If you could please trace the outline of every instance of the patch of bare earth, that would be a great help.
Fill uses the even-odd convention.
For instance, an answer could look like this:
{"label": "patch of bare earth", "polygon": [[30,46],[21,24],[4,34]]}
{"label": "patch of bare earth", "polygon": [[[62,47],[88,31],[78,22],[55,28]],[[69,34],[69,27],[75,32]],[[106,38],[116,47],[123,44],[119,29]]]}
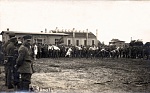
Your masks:
{"label": "patch of bare earth", "polygon": [[66,58],[52,59],[49,58],[45,59],[40,59],[34,62],[34,68],[37,72],[32,75],[32,82],[31,86],[38,92],[40,91],[53,92],[51,93],[60,92],[65,92],[63,93],[70,92],[82,93],[105,92],[150,92],[150,62],[145,60],[137,59],[95,59],[75,58]]}
{"label": "patch of bare earth", "polygon": [[[95,59],[75,58],[62,58],[56,59],[47,58],[43,59],[38,59],[38,60],[34,62],[34,68],[36,72],[32,76],[32,81],[31,86],[34,88],[35,92],[39,92],[64,93],[68,92],[69,93],[91,93],[96,92],[94,93],[101,92],[120,92],[118,93],[125,92],[150,92],[150,61],[146,60],[136,59]],[[7,92],[12,92],[15,90],[11,89],[7,89],[7,88],[4,84],[5,77],[4,72],[4,67],[0,65],[0,92],[4,91]]]}

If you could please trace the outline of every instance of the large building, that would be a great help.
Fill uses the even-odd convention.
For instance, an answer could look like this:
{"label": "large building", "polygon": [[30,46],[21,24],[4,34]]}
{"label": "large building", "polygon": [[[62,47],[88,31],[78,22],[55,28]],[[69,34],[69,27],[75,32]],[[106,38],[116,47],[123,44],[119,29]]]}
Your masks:
{"label": "large building", "polygon": [[[24,36],[25,35],[31,35],[32,37],[32,41],[31,39],[32,43],[50,44],[57,44],[57,43],[61,37],[65,37],[68,36],[68,34],[62,33],[49,33],[45,31],[46,32],[40,31],[42,32],[29,32],[15,31],[9,31],[9,29],[6,30],[8,31],[3,31],[1,32],[2,38],[2,42],[4,42],[8,41],[9,37],[9,33],[12,32],[14,32],[17,38],[19,39],[19,38]],[[65,41],[67,40],[64,40],[64,43],[67,43]],[[67,38],[63,38],[65,39]]]}
{"label": "large building", "polygon": [[71,29],[73,30],[68,31],[64,30],[66,31],[60,30],[59,31],[56,27],[56,30],[54,30],[51,32],[58,33],[63,33],[68,34],[66,44],[68,45],[72,44],[70,45],[78,45],[76,46],[83,45],[85,46],[90,45],[96,45],[97,46],[99,41],[97,40],[97,36],[93,34],[93,33],[88,31],[88,29],[85,30],[87,31],[78,31],[74,29],[76,28]]}
{"label": "large building", "polygon": [[79,31],[77,32],[73,27],[73,30],[69,31],[62,31],[61,29],[61,31],[57,29],[58,30],[52,30],[48,32],[45,28],[45,31],[37,32],[30,32],[14,31],[10,31],[8,28],[7,31],[3,31],[1,32],[2,38],[2,42],[6,42],[9,38],[9,36],[8,36],[10,32],[14,32],[15,33],[17,38],[19,39],[21,37],[25,35],[31,35],[32,37],[32,43],[50,44],[58,44],[59,41],[61,41],[59,40],[63,38],[63,44],[68,45],[76,45],[74,46],[78,45],[76,46],[83,45],[98,45],[98,41],[96,37],[93,33],[86,31],[87,32]]}
{"label": "large building", "polygon": [[125,47],[126,43],[125,45],[125,41],[122,41],[118,39],[112,39],[109,43],[110,46],[120,47],[121,48]]}

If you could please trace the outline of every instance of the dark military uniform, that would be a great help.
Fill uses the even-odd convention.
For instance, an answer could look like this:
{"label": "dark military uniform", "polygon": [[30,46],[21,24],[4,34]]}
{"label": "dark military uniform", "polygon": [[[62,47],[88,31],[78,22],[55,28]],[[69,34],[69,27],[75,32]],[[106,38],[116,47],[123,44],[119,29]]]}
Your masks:
{"label": "dark military uniform", "polygon": [[[2,44],[3,57],[5,57],[3,59],[4,63],[3,61],[5,72],[5,84],[7,87],[8,82],[7,84],[7,76],[8,72],[7,74],[8,70],[7,63],[6,64],[7,60],[8,62],[6,52],[6,48],[10,42],[10,41],[9,39],[6,43],[5,42],[3,46]],[[12,39],[10,38],[15,37],[15,33],[11,32],[10,34],[9,32],[9,38]]]}
{"label": "dark military uniform", "polygon": [[15,89],[16,90],[20,90],[20,81],[19,74],[20,76],[19,72],[16,71],[19,70],[15,67],[16,63],[16,60],[18,57],[18,49],[20,46],[20,44],[18,43],[14,51],[14,58],[13,58],[15,61],[15,63],[13,65],[13,82]]}
{"label": "dark military uniform", "polygon": [[10,43],[7,45],[6,50],[7,63],[6,64],[7,67],[6,74],[7,72],[6,77],[7,81],[7,85],[9,89],[12,88],[13,88],[12,83],[14,82],[12,82],[14,78],[13,74],[14,70],[14,66],[16,62],[16,57],[14,56],[16,47],[17,38],[16,37],[12,37],[10,40]]}
{"label": "dark military uniform", "polygon": [[31,82],[31,76],[33,72],[32,66],[31,55],[31,54],[28,42],[25,40],[31,37],[26,36],[24,37],[25,43],[24,41],[23,45],[21,45],[18,51],[19,55],[17,59],[17,65],[18,71],[21,75],[21,87],[23,91],[29,91],[29,85]]}
{"label": "dark military uniform", "polygon": [[2,42],[0,40],[0,65],[2,65],[3,58],[2,47]]}

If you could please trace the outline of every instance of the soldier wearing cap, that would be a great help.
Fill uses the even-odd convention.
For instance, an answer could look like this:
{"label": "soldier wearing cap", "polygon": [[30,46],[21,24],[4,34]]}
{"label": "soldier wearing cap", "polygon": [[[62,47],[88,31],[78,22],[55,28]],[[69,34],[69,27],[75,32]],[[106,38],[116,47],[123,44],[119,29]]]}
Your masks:
{"label": "soldier wearing cap", "polygon": [[29,91],[29,85],[31,82],[31,76],[33,72],[32,65],[31,54],[30,50],[31,40],[31,36],[29,35],[25,35],[27,36],[23,36],[23,44],[19,47],[18,54],[19,52],[18,56],[16,66],[18,69],[18,71],[21,75],[21,83],[20,81],[21,87],[22,89],[20,90],[25,91]]}
{"label": "soldier wearing cap", "polygon": [[[9,40],[1,47],[3,48],[3,52],[7,52],[5,50],[10,41],[11,40]],[[13,32],[9,32],[9,39],[10,39],[13,37],[15,37],[15,33]]]}
{"label": "soldier wearing cap", "polygon": [[14,69],[14,65],[16,64],[16,60],[15,51],[17,43],[17,38],[15,37],[11,37],[9,43],[6,48],[6,54],[7,60],[6,67],[7,65],[7,70],[6,74],[7,72],[6,76],[7,74],[6,78],[7,76],[6,80],[7,78],[7,83],[8,89],[13,88],[13,86],[14,82],[12,81],[14,81],[12,77],[14,77],[14,73],[13,75]]}
{"label": "soldier wearing cap", "polygon": [[[9,39],[6,43],[5,42],[3,46],[2,44],[2,48],[4,59],[4,63],[3,61],[5,72],[5,85],[8,86],[7,83],[8,85],[7,78],[8,74],[7,71],[8,73],[8,68],[7,64],[8,60],[6,59],[8,59],[6,53],[6,48],[10,42],[10,41]],[[15,33],[13,32],[9,32],[9,38],[12,39],[10,38],[15,37]],[[11,88],[10,84],[9,87]]]}

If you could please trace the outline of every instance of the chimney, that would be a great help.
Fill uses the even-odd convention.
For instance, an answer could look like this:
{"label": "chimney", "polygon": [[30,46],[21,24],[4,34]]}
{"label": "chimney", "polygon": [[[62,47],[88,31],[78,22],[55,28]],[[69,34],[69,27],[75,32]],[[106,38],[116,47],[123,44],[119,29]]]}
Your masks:
{"label": "chimney", "polygon": [[45,27],[45,33],[47,33],[47,29]]}
{"label": "chimney", "polygon": [[65,29],[65,33],[67,30],[68,29]]}
{"label": "chimney", "polygon": [[88,29],[86,29],[86,30],[88,34]]}
{"label": "chimney", "polygon": [[75,45],[75,28],[73,28],[72,33],[73,33],[73,37],[72,42],[73,40],[73,45]]}
{"label": "chimney", "polygon": [[9,28],[7,28],[7,31],[9,31]]}
{"label": "chimney", "polygon": [[58,28],[57,26],[55,30],[56,32],[57,34]]}
{"label": "chimney", "polygon": [[75,28],[72,29],[75,30]]}
{"label": "chimney", "polygon": [[98,39],[98,29],[96,29],[96,39]]}
{"label": "chimney", "polygon": [[73,37],[75,37],[75,29],[74,27],[72,31],[73,33]]}

